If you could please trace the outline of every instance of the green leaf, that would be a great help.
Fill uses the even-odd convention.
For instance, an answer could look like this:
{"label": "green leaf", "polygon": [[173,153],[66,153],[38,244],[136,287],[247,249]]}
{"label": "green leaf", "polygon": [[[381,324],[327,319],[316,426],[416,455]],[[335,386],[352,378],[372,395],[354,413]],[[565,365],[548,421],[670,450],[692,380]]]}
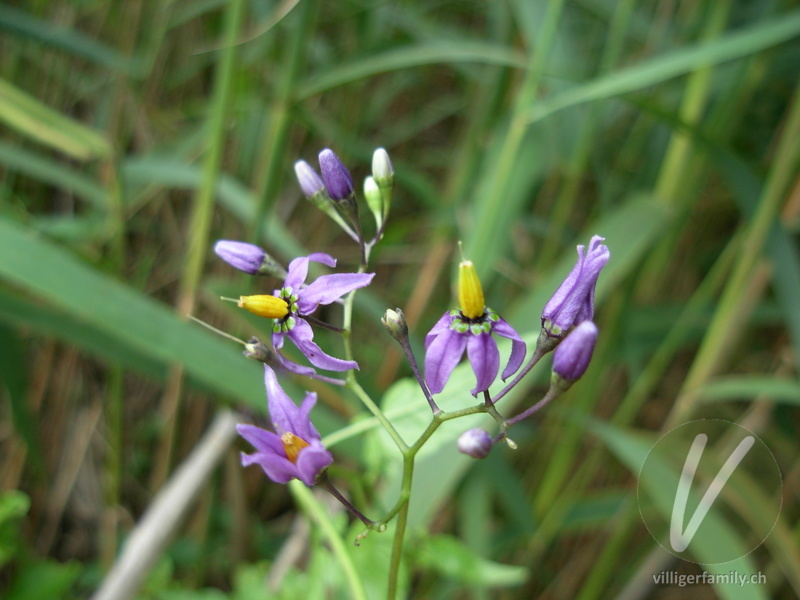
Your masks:
{"label": "green leaf", "polygon": [[243,358],[236,347],[193,324],[186,322],[171,310],[126,285],[88,267],[62,248],[27,231],[16,223],[0,218],[0,277],[64,312],[79,325],[83,323],[95,328],[129,348],[132,353],[144,354],[166,365],[176,363],[183,364],[189,374],[212,389],[256,406],[263,406],[264,398],[263,384],[259,366]]}
{"label": "green leaf", "polygon": [[794,379],[752,375],[754,376],[733,376],[717,379],[698,389],[698,397],[705,402],[715,402],[735,400],[752,400],[756,399],[796,405],[800,405],[800,382]]}
{"label": "green leaf", "polygon": [[530,109],[529,122],[538,121],[562,109],[584,103],[617,96],[646,88],[690,72],[749,55],[789,40],[800,34],[800,11],[795,10],[780,17],[719,37],[713,41],[675,50],[657,56],[640,64],[596,78],[582,84],[536,101]]}
{"label": "green leaf", "polygon": [[68,597],[67,593],[79,576],[81,571],[81,566],[76,562],[65,563],[61,564],[54,561],[42,561],[27,565],[18,572],[8,588],[4,600],[51,600],[55,598],[64,598]]}
{"label": "green leaf", "polygon": [[0,569],[14,556],[21,541],[18,520],[26,514],[30,506],[30,500],[28,496],[18,490],[11,490],[0,493]]}
{"label": "green leaf", "polygon": [[423,537],[414,559],[418,567],[432,570],[444,576],[452,578],[466,585],[478,585],[490,587],[505,587],[519,585],[525,582],[528,576],[528,568],[523,566],[507,565],[488,560],[476,554],[459,540],[452,536],[442,534]]}
{"label": "green leaf", "polygon": [[47,146],[80,160],[85,160],[108,157],[111,153],[111,145],[101,134],[90,128],[53,110],[35,98],[20,90],[7,81],[0,78],[0,120],[9,127]]}
{"label": "green leaf", "polygon": [[322,74],[313,76],[301,86],[297,94],[298,99],[305,99],[342,85],[370,77],[377,74],[406,69],[418,66],[436,64],[449,64],[462,62],[481,63],[523,69],[529,67],[525,55],[506,46],[471,41],[458,42],[419,44],[390,50],[338,66],[327,67]]}
{"label": "green leaf", "polygon": [[[646,472],[640,472],[642,465],[656,440],[652,436],[630,431],[597,421],[588,421],[587,428],[598,436],[618,459],[634,474],[639,475],[641,488],[645,490],[647,498],[668,522],[671,517],[675,491],[669,484],[680,477],[680,466],[650,458]],[[696,537],[691,541],[695,560],[703,564],[704,570],[716,574],[723,574],[734,571],[746,577],[756,574],[756,565],[746,552],[744,543],[740,536],[716,509],[712,508],[705,517],[704,524],[710,534]],[[718,595],[725,600],[766,600],[767,596],[764,589],[756,585],[740,586],[734,583],[715,583],[714,587]],[[722,564],[713,564],[720,548],[725,548],[735,554],[741,550],[741,558]]]}
{"label": "green leaf", "polygon": [[124,56],[114,49],[75,30],[56,25],[52,20],[45,21],[30,14],[5,5],[0,13],[0,28],[4,29],[27,39],[51,46],[67,53],[87,59],[97,64],[125,74],[136,76],[138,69],[138,63],[132,59]]}
{"label": "green leaf", "polygon": [[96,206],[107,207],[107,192],[98,183],[85,175],[63,165],[63,163],[16,145],[0,141],[0,160],[9,170],[19,172],[40,182],[52,185],[64,191],[73,193]]}

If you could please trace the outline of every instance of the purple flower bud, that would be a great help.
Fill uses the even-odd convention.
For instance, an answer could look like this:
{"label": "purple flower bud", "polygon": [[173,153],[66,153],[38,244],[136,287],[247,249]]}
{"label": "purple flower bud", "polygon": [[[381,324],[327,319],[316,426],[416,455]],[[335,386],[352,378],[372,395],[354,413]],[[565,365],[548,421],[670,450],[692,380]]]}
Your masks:
{"label": "purple flower bud", "polygon": [[597,325],[590,321],[584,321],[577,326],[557,347],[554,354],[552,372],[570,383],[578,380],[585,372],[590,362],[598,335]]}
{"label": "purple flower bud", "polygon": [[332,199],[340,201],[347,199],[352,196],[355,192],[352,179],[348,170],[332,150],[325,149],[319,153],[319,161],[322,178],[329,194]]}
{"label": "purple flower bud", "polygon": [[237,269],[252,275],[259,274],[259,270],[267,255],[265,251],[258,246],[248,243],[236,241],[224,240],[220,240],[215,244],[214,249],[215,253],[227,263]]}
{"label": "purple flower bud", "polygon": [[459,451],[476,459],[484,459],[489,453],[493,444],[491,436],[486,430],[479,428],[473,428],[461,434],[458,440],[457,445]]}
{"label": "purple flower bud", "polygon": [[297,179],[303,192],[306,197],[311,198],[321,192],[325,192],[325,185],[322,179],[313,168],[305,160],[298,160],[294,166]]}
{"label": "purple flower bud", "polygon": [[588,253],[584,254],[584,246],[578,245],[578,260],[573,268],[561,285],[545,306],[542,313],[542,326],[549,337],[562,338],[574,324],[593,318],[594,308],[594,293],[597,280],[601,270],[609,260],[610,254],[607,246],[600,244],[605,239],[599,236],[594,236],[590,243]]}

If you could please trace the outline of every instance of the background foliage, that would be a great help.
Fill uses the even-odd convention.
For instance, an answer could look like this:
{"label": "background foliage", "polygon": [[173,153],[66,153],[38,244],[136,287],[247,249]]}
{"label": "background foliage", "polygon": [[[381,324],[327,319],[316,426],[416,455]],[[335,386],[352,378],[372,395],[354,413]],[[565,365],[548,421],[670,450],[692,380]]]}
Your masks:
{"label": "background foliage", "polygon": [[[390,225],[373,258],[378,275],[359,305],[355,327],[363,386],[414,425],[413,410],[428,411],[422,395],[405,393],[408,370],[377,320],[386,306],[404,308],[418,349],[424,333],[452,302],[450,282],[457,238],[479,268],[489,304],[533,340],[542,307],[574,260],[574,246],[602,233],[613,255],[598,288],[600,344],[588,374],[563,399],[517,432],[518,452],[500,446],[480,464],[457,455],[452,441],[470,423],[442,429],[417,470],[404,586],[414,598],[793,598],[800,594],[798,419],[800,338],[800,179],[800,100],[798,93],[800,7],[792,0],[614,0],[463,2],[160,0],[114,2],[28,0],[0,6],[0,367],[3,399],[0,449],[0,589],[6,598],[85,598],[98,586],[124,539],[223,406],[262,412],[265,398],[258,366],[243,359],[237,346],[184,320],[188,312],[245,338],[266,328],[217,300],[255,285],[208,256],[215,238],[255,240],[284,261],[307,251],[329,251],[345,266],[357,262],[356,247],[302,198],[292,174],[292,162],[332,146],[360,181],[375,146],[387,147],[398,180]],[[390,537],[374,533],[357,549],[349,544],[360,531],[334,505],[296,485],[285,489],[241,468],[232,447],[140,589],[138,598],[255,598],[267,584],[280,597],[383,597]],[[648,535],[637,510],[635,475],[647,450],[663,431],[690,419],[712,417],[739,422],[758,434],[772,450],[784,477],[782,514],[770,538],[735,568],[767,575],[767,585],[654,587],[651,575],[666,569],[695,574],[701,567],[673,559]],[[322,402],[317,417],[338,458],[333,475],[368,514],[389,507],[400,465],[355,398],[338,389],[317,386]],[[540,370],[508,403],[526,404],[543,393],[547,372]],[[745,524],[763,512],[758,495],[739,503],[732,502]],[[471,376],[462,370],[442,401],[458,406]],[[729,532],[746,544],[747,527]]]}

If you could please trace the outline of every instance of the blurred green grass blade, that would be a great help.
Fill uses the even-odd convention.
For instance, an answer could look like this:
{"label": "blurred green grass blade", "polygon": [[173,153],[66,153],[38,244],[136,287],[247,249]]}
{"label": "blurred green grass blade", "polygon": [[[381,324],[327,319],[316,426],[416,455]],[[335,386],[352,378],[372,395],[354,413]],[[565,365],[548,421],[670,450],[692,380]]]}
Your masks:
{"label": "blurred green grass blade", "polygon": [[[589,430],[597,435],[617,458],[634,474],[638,474],[648,497],[667,520],[671,517],[675,491],[667,487],[668,482],[676,480],[678,475],[673,466],[651,456],[646,474],[639,472],[656,439],[637,432],[633,432],[597,421],[590,421],[587,426]],[[703,564],[703,569],[711,573],[725,574],[734,571],[746,577],[756,574],[756,567],[750,555],[745,555],[745,545],[737,533],[713,506],[704,519],[704,527],[708,527],[709,535],[693,537],[692,543],[694,559]],[[724,600],[767,600],[766,590],[757,585],[740,586],[735,583],[713,583],[716,593]],[[720,546],[741,553],[741,558],[722,564],[712,564]]]}
{"label": "blurred green grass blade", "polygon": [[356,568],[352,557],[341,535],[329,515],[327,510],[314,495],[312,491],[301,482],[295,479],[288,484],[289,489],[295,499],[311,520],[319,527],[332,549],[333,554],[345,575],[353,600],[368,600],[360,574]]}
{"label": "blurred green grass blade", "polygon": [[525,69],[528,65],[526,55],[506,46],[470,41],[460,42],[440,42],[421,45],[414,45],[386,51],[378,55],[370,56],[339,66],[327,67],[322,74],[313,75],[301,85],[297,93],[297,99],[305,99],[342,85],[370,77],[382,73],[401,70],[424,65],[463,63],[480,63],[512,68]]}
{"label": "blurred green grass blade", "polygon": [[[669,210],[651,196],[638,194],[617,208],[606,212],[605,216],[587,228],[578,241],[587,245],[592,235],[602,235],[611,252],[611,258],[599,278],[597,288],[597,298],[602,300],[611,290],[616,288],[666,230],[671,218]],[[538,332],[541,311],[575,263],[577,256],[574,247],[565,250],[561,259],[527,294],[513,304],[506,317],[517,323],[527,323]]]}
{"label": "blurred green grass blade", "polygon": [[4,389],[8,396],[14,428],[26,445],[29,454],[29,458],[37,469],[39,475],[46,475],[46,470],[42,450],[34,426],[35,420],[26,402],[28,387],[28,372],[25,360],[28,354],[22,340],[16,331],[9,326],[0,326],[0,392]]}
{"label": "blurred green grass blade", "polygon": [[541,99],[532,105],[529,114],[529,122],[538,121],[562,109],[584,103],[617,96],[646,88],[698,69],[743,57],[792,39],[800,34],[800,10],[795,10],[779,17],[720,37],[713,42],[677,49],[660,55],[643,63],[599,77],[577,86]]}
{"label": "blurred green grass blade", "polygon": [[528,570],[526,566],[507,565],[488,560],[478,555],[457,538],[449,535],[439,534],[427,536],[421,539],[415,558],[426,570],[431,569],[443,576],[454,579],[466,585],[476,585],[496,587],[505,587],[521,585],[528,577]]}
{"label": "blurred green grass blade", "polygon": [[800,383],[795,379],[790,379],[767,376],[751,375],[753,376],[734,376],[717,379],[699,388],[698,394],[702,402],[715,402],[735,400],[752,400],[757,399],[800,406]]}
{"label": "blurred green grass blade", "polygon": [[0,79],[0,120],[13,129],[54,149],[81,160],[108,157],[111,153],[111,147],[108,141],[98,132],[53,110],[35,98],[20,90],[4,79]]}
{"label": "blurred green grass blade", "polygon": [[4,29],[27,40],[33,40],[73,55],[84,58],[99,65],[124,74],[135,77],[141,75],[139,62],[124,56],[114,49],[75,30],[55,25],[52,20],[42,20],[26,12],[11,8],[6,4],[0,12],[0,29]]}
{"label": "blurred green grass blade", "polygon": [[107,203],[107,192],[93,180],[61,163],[17,145],[11,144],[0,140],[0,161],[7,169],[23,174],[40,182],[52,185],[66,192],[71,192],[94,205],[106,207]]}
{"label": "blurred green grass blade", "polygon": [[109,336],[107,332],[87,322],[73,318],[69,313],[55,309],[51,306],[36,303],[0,288],[0,320],[16,327],[23,327],[64,341],[80,348],[103,360],[119,364],[156,379],[163,379],[166,375],[166,364],[145,353],[138,352],[115,336]]}
{"label": "blurred green grass blade", "polygon": [[121,343],[128,345],[132,352],[145,354],[164,363],[182,363],[191,376],[218,392],[261,407],[264,395],[259,366],[242,358],[237,348],[197,326],[184,321],[172,311],[135,290],[88,267],[61,247],[31,233],[12,221],[0,218],[0,277],[54,305],[77,321],[90,324]]}
{"label": "blurred green grass blade", "polygon": [[[194,189],[201,185],[202,173],[199,166],[161,157],[149,156],[126,159],[121,166],[123,180],[130,185],[153,185]],[[219,202],[244,223],[248,223],[254,217],[256,208],[256,199],[253,192],[236,179],[229,175],[221,174],[217,183],[216,192]],[[270,249],[283,258],[291,258],[307,254],[307,250],[296,240],[282,223],[272,218],[267,218],[262,226],[262,238],[270,241]]]}

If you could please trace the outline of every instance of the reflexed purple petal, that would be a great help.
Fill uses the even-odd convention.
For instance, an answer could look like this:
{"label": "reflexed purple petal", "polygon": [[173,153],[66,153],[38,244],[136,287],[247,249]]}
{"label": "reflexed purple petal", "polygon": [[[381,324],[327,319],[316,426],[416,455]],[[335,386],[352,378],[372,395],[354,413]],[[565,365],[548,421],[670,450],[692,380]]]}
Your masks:
{"label": "reflexed purple petal", "polygon": [[509,360],[501,375],[502,380],[506,379],[518,370],[524,360],[526,353],[526,344],[517,333],[504,319],[500,318],[497,322],[493,324],[492,332],[504,337],[512,340],[512,348]]}
{"label": "reflexed purple petal", "polygon": [[326,253],[318,252],[313,253],[309,254],[308,259],[312,262],[323,264],[333,269],[337,264],[337,260],[330,255]]}
{"label": "reflexed purple petal", "polygon": [[476,386],[471,391],[472,395],[476,396],[478,392],[486,391],[494,381],[498,373],[500,360],[499,351],[496,343],[490,333],[482,333],[478,336],[468,333],[467,352],[469,361],[476,376]]}
{"label": "reflexed purple petal", "polygon": [[302,449],[297,458],[296,468],[298,478],[309,487],[313,486],[319,473],[333,462],[333,457],[329,451],[318,441],[313,441],[309,446]]}
{"label": "reflexed purple petal", "polygon": [[280,455],[284,454],[283,445],[279,436],[273,432],[265,430],[257,426],[246,424],[237,424],[236,428],[238,433],[246,440],[260,453],[267,453],[271,452]]}
{"label": "reflexed purple petal", "polygon": [[315,440],[320,440],[320,436],[310,419],[310,413],[317,401],[317,394],[314,392],[306,392],[306,395],[300,407],[301,427],[294,433],[305,441],[309,443]]}
{"label": "reflexed purple petal", "polygon": [[453,370],[460,361],[467,344],[466,334],[461,334],[448,328],[440,333],[427,347],[425,359],[425,379],[432,394],[441,392],[448,380]]}
{"label": "reflexed purple petal", "polygon": [[344,295],[355,289],[362,288],[371,282],[375,273],[338,273],[318,277],[315,281],[303,289],[298,300],[298,309],[301,314],[310,314],[321,304],[326,305],[336,301]]}
{"label": "reflexed purple petal", "polygon": [[310,361],[315,366],[319,368],[334,371],[344,371],[352,369],[358,369],[358,365],[355,361],[351,361],[338,359],[327,354],[313,341],[313,331],[306,321],[298,318],[295,327],[286,334],[292,341]]}
{"label": "reflexed purple petal", "polygon": [[[276,350],[275,355],[281,368],[292,373],[300,375],[312,377],[316,375],[316,371],[311,367],[299,364],[289,360]],[[281,334],[281,340],[283,335]]]}
{"label": "reflexed purple petal", "polygon": [[267,392],[268,408],[273,425],[278,433],[290,432],[299,435],[299,431],[307,429],[307,425],[303,422],[307,415],[302,415],[300,409],[281,387],[278,382],[275,373],[269,366],[265,365],[265,381]]}
{"label": "reflexed purple petal", "polygon": [[425,349],[427,350],[432,342],[441,332],[450,328],[453,318],[448,311],[440,318],[426,336],[425,341]]}
{"label": "reflexed purple petal", "polygon": [[579,278],[585,258],[584,252],[585,247],[582,245],[577,246],[578,258],[573,268],[550,299],[545,306],[542,312],[542,319],[552,319],[555,314],[561,310],[562,306],[573,290]]}
{"label": "reflexed purple petal", "polygon": [[291,287],[295,292],[301,288],[307,276],[310,257],[298,257],[291,261],[288,266],[288,274],[284,282],[284,287]]}
{"label": "reflexed purple petal", "polygon": [[243,466],[248,466],[254,464],[261,466],[267,476],[273,481],[280,484],[285,484],[299,475],[296,465],[283,456],[260,454],[262,453],[249,455],[245,453],[241,453],[241,461]]}
{"label": "reflexed purple petal", "polygon": [[309,262],[315,262],[320,263],[332,268],[336,266],[336,259],[325,253],[312,253],[305,257],[299,257],[292,260],[289,265],[288,274],[284,283],[284,287],[291,287],[295,293],[299,293],[308,275]]}

